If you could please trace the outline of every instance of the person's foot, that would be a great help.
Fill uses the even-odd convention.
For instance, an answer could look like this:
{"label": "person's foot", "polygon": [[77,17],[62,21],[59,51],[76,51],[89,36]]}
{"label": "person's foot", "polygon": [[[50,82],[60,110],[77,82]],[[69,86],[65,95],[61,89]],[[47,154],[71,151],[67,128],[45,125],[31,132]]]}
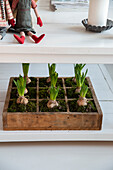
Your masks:
{"label": "person's foot", "polygon": [[20,37],[15,34],[14,35],[15,39],[21,44],[24,44],[25,37],[23,36]]}
{"label": "person's foot", "polygon": [[35,35],[32,36],[32,39],[36,42],[34,43],[38,43],[44,38],[45,34],[42,34],[42,35],[38,37]]}

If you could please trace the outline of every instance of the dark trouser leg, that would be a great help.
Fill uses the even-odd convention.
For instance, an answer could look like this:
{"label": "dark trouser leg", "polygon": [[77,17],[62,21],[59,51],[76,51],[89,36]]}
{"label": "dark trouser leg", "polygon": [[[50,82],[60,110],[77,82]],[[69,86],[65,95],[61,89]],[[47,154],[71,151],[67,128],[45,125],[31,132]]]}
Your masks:
{"label": "dark trouser leg", "polygon": [[6,27],[0,27],[0,35],[3,37],[0,39],[1,41],[6,34],[7,30],[7,28]]}

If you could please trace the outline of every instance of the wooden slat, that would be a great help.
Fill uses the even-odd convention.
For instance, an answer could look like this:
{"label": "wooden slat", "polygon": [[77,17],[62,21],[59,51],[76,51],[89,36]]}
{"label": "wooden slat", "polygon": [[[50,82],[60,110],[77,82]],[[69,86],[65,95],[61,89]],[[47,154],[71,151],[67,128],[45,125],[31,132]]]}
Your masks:
{"label": "wooden slat", "polygon": [[4,102],[0,102],[0,130],[4,129],[3,128],[2,115],[3,110]]}

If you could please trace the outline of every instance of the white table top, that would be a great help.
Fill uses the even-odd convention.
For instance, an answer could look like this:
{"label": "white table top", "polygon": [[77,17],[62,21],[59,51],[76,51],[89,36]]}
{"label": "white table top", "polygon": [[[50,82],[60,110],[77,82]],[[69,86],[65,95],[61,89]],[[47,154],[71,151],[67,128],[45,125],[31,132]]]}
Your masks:
{"label": "white table top", "polygon": [[41,33],[45,33],[46,35],[43,40],[39,44],[35,44],[29,37],[26,38],[25,43],[24,45],[18,44],[15,39],[14,39],[12,34],[8,34],[1,42],[0,40],[0,62],[8,63],[13,62],[28,62],[35,63],[33,62],[42,63],[54,62],[59,63],[73,63],[77,62],[94,63],[113,63],[113,29],[103,33],[96,33],[86,32],[83,26],[79,24],[54,24],[50,23],[52,24],[45,24],[42,29],[37,27],[37,31],[39,36]]}
{"label": "white table top", "polygon": [[[79,12],[81,13],[73,12],[53,12],[48,9],[43,5],[46,1],[43,0],[39,2],[39,10],[41,17],[42,18],[44,22],[44,26],[41,28],[35,24],[34,25],[36,32],[37,30],[37,35],[44,33],[46,34],[45,38],[39,44],[35,44],[29,37],[26,38],[25,43],[24,45],[18,44],[16,40],[14,38],[12,32],[10,35],[9,32],[1,42],[0,40],[0,62],[7,63],[21,63],[19,62],[44,63],[52,62],[61,63],[73,63],[78,62],[93,63],[113,63],[113,29],[110,30],[102,33],[97,33],[87,32],[81,23],[81,20],[87,17],[87,12]],[[47,1],[48,5],[50,1]]]}

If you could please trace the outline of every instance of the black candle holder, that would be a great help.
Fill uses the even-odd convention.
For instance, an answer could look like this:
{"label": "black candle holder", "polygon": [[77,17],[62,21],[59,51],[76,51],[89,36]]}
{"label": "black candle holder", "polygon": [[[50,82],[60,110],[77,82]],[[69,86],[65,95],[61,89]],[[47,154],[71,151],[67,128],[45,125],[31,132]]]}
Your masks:
{"label": "black candle holder", "polygon": [[108,19],[107,18],[107,22],[106,26],[97,26],[88,24],[88,19],[84,19],[83,21],[82,19],[82,23],[88,32],[89,31],[99,33],[101,33],[103,31],[110,30],[113,26],[113,21]]}

